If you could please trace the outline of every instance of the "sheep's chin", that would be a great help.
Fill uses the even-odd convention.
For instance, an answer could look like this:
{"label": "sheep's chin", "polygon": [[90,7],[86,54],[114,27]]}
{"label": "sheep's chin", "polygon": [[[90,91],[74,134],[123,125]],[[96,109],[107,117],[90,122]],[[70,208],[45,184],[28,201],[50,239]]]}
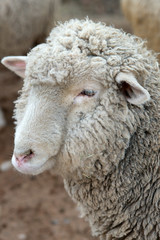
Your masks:
{"label": "sheep's chin", "polygon": [[12,164],[16,169],[17,170],[22,173],[24,174],[33,175],[37,175],[53,167],[55,163],[54,163],[53,159],[41,159],[41,162],[35,164],[35,163],[30,162],[26,162],[20,165],[18,165],[14,156],[12,156]]}

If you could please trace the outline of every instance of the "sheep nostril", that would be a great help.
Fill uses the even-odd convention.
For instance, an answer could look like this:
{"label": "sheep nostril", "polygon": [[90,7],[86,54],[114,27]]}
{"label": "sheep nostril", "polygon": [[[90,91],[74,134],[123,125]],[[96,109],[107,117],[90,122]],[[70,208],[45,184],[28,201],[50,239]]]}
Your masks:
{"label": "sheep nostril", "polygon": [[34,154],[32,150],[29,150],[21,154],[15,154],[17,153],[14,154],[15,156],[16,161],[20,164],[21,163],[29,161],[32,157],[33,159]]}

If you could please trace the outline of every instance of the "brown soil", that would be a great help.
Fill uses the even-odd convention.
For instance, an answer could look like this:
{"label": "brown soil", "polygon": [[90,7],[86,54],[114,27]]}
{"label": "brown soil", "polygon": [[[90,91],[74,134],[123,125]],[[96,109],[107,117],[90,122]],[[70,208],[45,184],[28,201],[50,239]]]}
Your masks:
{"label": "brown soil", "polygon": [[[0,171],[0,240],[62,240],[89,240],[97,239],[92,237],[88,223],[78,217],[79,213],[75,205],[64,190],[63,181],[59,176],[53,176],[50,172],[46,172],[40,175],[34,177],[22,175],[13,169],[12,168],[6,171]],[[7,120],[7,125],[4,129],[0,131],[0,164],[10,159],[12,154],[13,146],[14,127],[12,117],[14,104],[13,103],[16,99],[18,90],[20,90],[22,85],[22,80],[14,74],[6,70],[0,65],[0,105],[4,111],[5,117]],[[119,26],[120,23],[125,23],[124,19],[114,16],[112,19],[114,24],[128,30],[128,25]],[[107,20],[110,22],[110,15]]]}

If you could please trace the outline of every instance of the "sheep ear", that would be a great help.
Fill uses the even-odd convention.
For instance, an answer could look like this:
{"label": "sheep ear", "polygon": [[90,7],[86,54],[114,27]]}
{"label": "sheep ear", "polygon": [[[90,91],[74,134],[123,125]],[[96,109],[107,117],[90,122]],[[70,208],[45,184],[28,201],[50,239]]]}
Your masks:
{"label": "sheep ear", "polygon": [[14,72],[19,76],[23,78],[25,77],[25,72],[27,60],[27,57],[23,56],[7,56],[9,57],[4,57],[1,61],[2,64],[9,69]]}
{"label": "sheep ear", "polygon": [[140,85],[135,77],[132,73],[126,73],[120,72],[116,77],[116,81],[121,87],[122,91],[126,98],[128,102],[135,105],[139,105],[144,103],[150,99],[150,95],[148,91]]}

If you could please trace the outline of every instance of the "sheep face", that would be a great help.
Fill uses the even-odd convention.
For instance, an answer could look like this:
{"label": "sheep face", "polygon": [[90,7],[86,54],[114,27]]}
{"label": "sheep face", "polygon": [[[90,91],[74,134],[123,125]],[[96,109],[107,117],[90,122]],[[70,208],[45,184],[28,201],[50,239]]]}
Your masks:
{"label": "sheep face", "polygon": [[[101,162],[97,168],[103,168],[103,171],[110,171],[113,165],[117,165],[119,160],[124,157],[125,151],[129,144],[130,136],[136,131],[138,124],[138,118],[134,118],[134,111],[138,111],[143,108],[142,104],[149,100],[149,92],[139,84],[136,78],[139,66],[143,66],[142,62],[143,58],[137,51],[133,52],[136,44],[141,52],[142,45],[132,39],[131,44],[126,45],[129,37],[117,30],[87,22],[78,22],[79,26],[75,30],[74,37],[69,38],[69,31],[61,38],[62,31],[54,31],[58,35],[57,39],[53,32],[53,40],[49,38],[47,44],[42,44],[33,49],[25,59],[21,57],[7,57],[2,60],[3,64],[24,78],[24,84],[20,98],[16,101],[15,117],[17,124],[15,136],[15,146],[12,161],[13,165],[21,172],[31,174],[37,174],[51,167],[64,176],[72,174],[77,171],[89,177],[97,170],[96,161],[101,157]],[[77,32],[81,30],[81,24],[92,32],[84,35],[89,37],[85,40],[81,31],[77,38]],[[100,49],[97,53],[98,43],[97,41],[101,41]],[[77,24],[72,24],[67,28],[75,27]],[[112,44],[111,39],[115,33],[115,37]],[[133,57],[128,58],[131,50]],[[118,47],[120,40],[122,46]],[[94,32],[97,36],[93,39]],[[102,34],[100,34],[100,28],[102,28]],[[98,29],[96,34],[95,25]],[[148,57],[144,56],[145,62]],[[137,106],[129,105],[128,102]],[[111,48],[113,51],[110,57]],[[128,39],[123,41],[123,37]],[[130,66],[127,68],[127,62]]]}
{"label": "sheep face", "polygon": [[[84,137],[87,133],[80,132],[82,120],[88,114],[93,114],[98,102],[99,97],[103,92],[102,86],[98,83],[90,81],[91,82],[83,82],[76,86],[69,87],[57,86],[33,85],[30,91],[27,104],[23,113],[20,113],[20,120],[17,113],[18,126],[17,124],[15,139],[15,145],[14,154],[12,160],[13,165],[21,172],[26,173],[36,174],[43,171],[48,168],[53,167],[59,167],[59,155],[63,158],[65,158],[65,163],[72,160],[69,156],[68,148],[72,147],[71,153],[76,155],[83,154],[84,150],[81,146],[81,153],[77,152],[76,148],[80,146],[84,141]],[[77,141],[79,138],[80,144],[77,145]],[[66,155],[62,156],[62,151]],[[20,160],[21,157],[25,159]],[[89,127],[87,131],[90,131]]]}
{"label": "sheep face", "polygon": [[[70,167],[70,171],[78,167],[82,159],[91,156],[96,151],[97,147],[93,141],[87,148],[84,143],[94,134],[97,139],[96,132],[92,132],[93,125],[88,122],[93,121],[92,117],[95,113],[96,109],[100,107],[100,100],[104,93],[104,88],[100,81],[97,81],[92,70],[95,60],[97,60],[97,69],[99,65],[102,68],[102,77],[100,73],[98,79],[103,77],[103,71],[105,71],[105,60],[98,58],[96,59],[90,59],[82,61],[82,65],[89,69],[84,72],[77,69],[73,80],[72,77],[67,83],[63,82],[56,83],[56,79],[53,75],[54,69],[49,70],[52,77],[45,82],[38,80],[29,75],[25,80],[25,88],[24,95],[27,94],[27,99],[23,94],[17,102],[17,109],[16,113],[17,125],[15,136],[15,145],[14,154],[12,158],[13,165],[21,172],[35,174],[39,173],[51,167],[59,168],[60,169],[62,165],[65,165],[63,171],[67,172]],[[29,89],[27,89],[27,82],[31,80]],[[21,104],[25,107],[21,110]],[[22,103],[25,97],[25,103]],[[58,76],[62,73],[60,72]]]}
{"label": "sheep face", "polygon": [[[43,72],[49,71],[46,78],[38,76],[39,72],[36,68],[40,63],[37,58],[37,65],[32,62],[35,57],[35,49],[34,54],[28,57],[27,62],[26,76],[22,93],[16,104],[15,118],[17,122],[14,153],[12,159],[12,163],[18,171],[28,174],[37,174],[51,167],[63,175],[71,174],[78,169],[83,169],[83,174],[89,176],[94,173],[96,160],[100,155],[104,156],[104,163],[108,171],[122,156],[128,144],[130,137],[129,128],[131,133],[134,129],[135,120],[128,108],[127,102],[123,95],[119,95],[119,90],[118,85],[122,79],[130,84],[134,92],[132,100],[135,101],[134,98],[137,94],[136,101],[142,101],[137,96],[147,96],[148,92],[140,86],[133,76],[128,74],[122,73],[118,74],[115,81],[108,76],[108,82],[106,79],[107,65],[105,59],[98,57],[79,58],[68,64],[64,56],[62,61],[59,64],[59,59],[55,60],[54,66],[49,69],[45,59],[41,63],[41,67],[47,68]],[[16,70],[18,74],[23,75],[24,67],[25,66],[24,59],[20,58],[12,61],[11,66],[12,70]],[[62,73],[62,65],[66,65],[66,69],[71,69],[68,75],[64,70]],[[106,150],[107,148],[108,162],[106,162]],[[127,123],[134,123],[130,128]],[[81,59],[81,66],[79,66],[79,59]],[[142,93],[138,95],[136,90]],[[123,126],[126,121],[126,129]],[[119,147],[117,153],[117,143]],[[123,127],[123,131],[119,130]]]}

